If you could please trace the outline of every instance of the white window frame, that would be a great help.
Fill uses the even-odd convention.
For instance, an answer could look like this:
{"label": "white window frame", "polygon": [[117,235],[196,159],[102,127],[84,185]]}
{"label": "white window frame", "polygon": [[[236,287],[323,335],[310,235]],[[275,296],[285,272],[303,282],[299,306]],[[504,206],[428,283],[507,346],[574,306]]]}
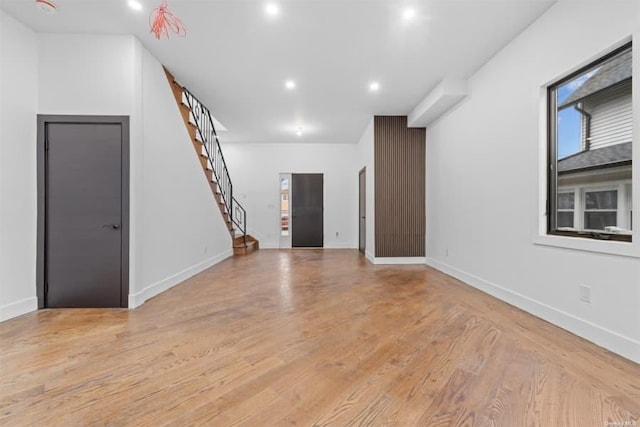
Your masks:
{"label": "white window frame", "polygon": [[633,231],[633,187],[631,183],[624,183],[626,197],[625,204],[625,214],[627,215],[625,227]]}
{"label": "white window frame", "polygon": [[[534,216],[536,220],[532,222],[532,243],[536,245],[636,258],[640,258],[640,238],[635,231],[632,242],[611,241],[553,235],[547,234],[547,198],[548,136],[548,120],[547,113],[548,109],[547,88],[564,77],[596,61],[615,49],[633,41],[634,47],[632,55],[634,64],[640,64],[640,47],[636,41],[640,39],[640,30],[628,36],[593,54],[590,58],[575,54],[572,58],[571,53],[562,56],[567,64],[575,63],[574,68],[562,67],[550,68],[547,75],[541,79],[538,94],[539,103],[538,116],[538,178],[533,187],[538,195]],[[640,165],[640,84],[634,84],[632,90],[633,127],[632,136],[633,143],[632,150],[632,162],[633,166],[632,179],[632,210],[637,212],[640,199],[640,172],[637,165]],[[640,66],[633,66],[633,78],[634,82],[640,82]],[[634,215],[631,230],[637,230],[640,226],[638,215]]]}
{"label": "white window frame", "polygon": [[573,230],[577,230],[578,218],[577,219],[579,209],[577,209],[578,197],[577,193],[576,188],[558,188],[556,193],[557,195],[564,194],[574,194],[574,204],[573,209],[562,209],[558,208],[556,212],[573,212],[573,227],[570,228]]}

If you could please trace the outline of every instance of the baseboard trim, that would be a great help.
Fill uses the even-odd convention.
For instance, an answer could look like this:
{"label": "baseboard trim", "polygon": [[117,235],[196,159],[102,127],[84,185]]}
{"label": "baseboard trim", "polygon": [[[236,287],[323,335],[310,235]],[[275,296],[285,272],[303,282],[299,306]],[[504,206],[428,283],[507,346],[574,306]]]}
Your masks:
{"label": "baseboard trim", "polygon": [[324,246],[324,249],[358,249],[357,244],[346,242],[333,242],[335,243],[328,244]]}
{"label": "baseboard trim", "polygon": [[[271,242],[265,242],[261,240],[259,240],[259,245],[260,249],[281,249],[278,245]],[[288,249],[286,248],[281,248],[284,249]]]}
{"label": "baseboard trim", "polygon": [[372,263],[376,265],[417,265],[417,264],[421,265],[425,264],[425,257],[373,257]]}
{"label": "baseboard trim", "polygon": [[367,260],[373,264],[375,264],[375,258],[374,254],[370,251],[365,250],[365,256]]}
{"label": "baseboard trim", "polygon": [[17,301],[1,306],[0,307],[0,322],[2,322],[22,315],[30,312],[38,310],[38,302],[37,297],[34,296]]}
{"label": "baseboard trim", "polygon": [[[349,243],[345,242],[343,243],[335,243],[329,244],[319,248],[309,248],[312,249],[357,249],[356,245]],[[260,249],[295,249],[297,248],[285,247],[280,247],[277,243],[267,242],[264,243],[260,240]]]}
{"label": "baseboard trim", "polygon": [[229,249],[216,256],[197,264],[167,278],[146,287],[141,291],[134,294],[130,294],[128,300],[130,310],[140,306],[149,299],[169,289],[191,277],[211,267],[228,258],[233,256],[233,250]]}
{"label": "baseboard trim", "polygon": [[429,266],[455,278],[481,291],[497,298],[583,338],[632,361],[640,364],[640,342],[555,308],[518,293],[512,291],[434,259],[427,257],[424,262]]}

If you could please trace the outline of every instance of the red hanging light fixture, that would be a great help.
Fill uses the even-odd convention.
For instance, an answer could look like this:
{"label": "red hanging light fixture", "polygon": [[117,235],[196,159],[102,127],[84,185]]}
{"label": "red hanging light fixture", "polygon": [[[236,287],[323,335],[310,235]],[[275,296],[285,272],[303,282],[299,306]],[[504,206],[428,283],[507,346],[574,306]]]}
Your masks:
{"label": "red hanging light fixture", "polygon": [[167,0],[163,0],[161,4],[150,13],[150,32],[159,40],[163,35],[168,38],[169,36],[169,30],[181,37],[186,37],[186,27],[183,22],[170,12],[167,7]]}
{"label": "red hanging light fixture", "polygon": [[57,9],[56,5],[54,0],[35,0],[36,6],[42,11],[46,13],[55,13]]}

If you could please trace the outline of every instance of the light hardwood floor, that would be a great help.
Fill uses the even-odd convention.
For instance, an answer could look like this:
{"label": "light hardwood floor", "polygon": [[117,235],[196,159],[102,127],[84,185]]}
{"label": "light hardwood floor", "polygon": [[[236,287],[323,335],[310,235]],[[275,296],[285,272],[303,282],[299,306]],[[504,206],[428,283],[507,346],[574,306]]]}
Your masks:
{"label": "light hardwood floor", "polygon": [[228,426],[311,425],[476,426],[550,426],[571,427],[640,425],[640,366],[475,290],[443,274],[423,266],[372,266],[354,250],[311,250],[289,251],[262,250],[250,256],[230,259],[151,300],[136,310],[43,310],[0,324],[0,425],[17,426],[130,425],[134,426],[187,425]]}

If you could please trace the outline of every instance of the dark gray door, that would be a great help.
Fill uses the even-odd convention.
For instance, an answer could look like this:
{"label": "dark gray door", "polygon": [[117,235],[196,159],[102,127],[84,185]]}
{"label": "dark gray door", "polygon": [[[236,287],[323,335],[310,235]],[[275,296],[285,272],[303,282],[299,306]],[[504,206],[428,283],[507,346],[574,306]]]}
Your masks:
{"label": "dark gray door", "polygon": [[291,223],[292,235],[292,247],[323,247],[323,174],[292,174],[291,197],[291,207],[292,219]]}
{"label": "dark gray door", "polygon": [[46,307],[121,307],[122,271],[122,157],[123,135],[122,125],[117,123],[47,123],[46,128],[46,172],[45,301]]}
{"label": "dark gray door", "polygon": [[366,170],[364,167],[359,173],[359,248],[360,252],[365,253],[366,241]]}

